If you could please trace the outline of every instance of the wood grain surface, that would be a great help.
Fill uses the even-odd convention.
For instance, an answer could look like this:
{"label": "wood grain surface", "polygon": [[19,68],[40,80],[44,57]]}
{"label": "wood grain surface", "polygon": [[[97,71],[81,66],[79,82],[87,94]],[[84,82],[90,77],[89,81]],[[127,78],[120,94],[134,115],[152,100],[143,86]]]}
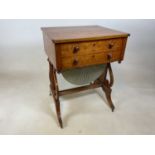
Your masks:
{"label": "wood grain surface", "polygon": [[52,63],[57,72],[61,72],[63,70],[83,67],[100,64],[104,64],[116,61],[120,62],[123,60],[127,39],[129,35],[130,34],[126,33],[99,26],[78,26],[74,27],[52,27],[42,28],[44,41],[44,46],[45,50],[50,62]]}
{"label": "wood grain surface", "polygon": [[50,40],[51,40],[55,43],[75,42],[80,41],[84,41],[97,40],[109,38],[126,37],[130,35],[127,33],[122,32],[99,26],[75,26],[73,27],[47,27],[41,28],[43,32],[45,32],[48,36]]}

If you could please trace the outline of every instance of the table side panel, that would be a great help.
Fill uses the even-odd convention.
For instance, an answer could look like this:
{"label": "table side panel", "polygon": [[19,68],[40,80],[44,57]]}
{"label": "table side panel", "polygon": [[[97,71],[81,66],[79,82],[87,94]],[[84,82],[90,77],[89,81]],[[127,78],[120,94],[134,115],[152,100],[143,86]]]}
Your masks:
{"label": "table side panel", "polygon": [[127,39],[129,38],[126,37],[122,38],[122,49],[121,58],[121,62],[124,58],[125,52],[127,41]]}
{"label": "table side panel", "polygon": [[43,32],[44,47],[46,53],[50,61],[53,65],[56,69],[57,67],[56,55],[55,48],[55,44],[49,39],[47,35]]}

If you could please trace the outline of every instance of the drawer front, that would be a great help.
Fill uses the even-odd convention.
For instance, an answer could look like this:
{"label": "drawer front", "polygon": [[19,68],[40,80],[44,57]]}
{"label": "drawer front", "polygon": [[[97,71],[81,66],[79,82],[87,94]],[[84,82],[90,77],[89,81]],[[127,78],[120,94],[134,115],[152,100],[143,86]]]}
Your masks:
{"label": "drawer front", "polygon": [[85,42],[75,43],[58,44],[56,47],[57,55],[57,59],[58,67],[59,71],[69,69],[84,67],[92,65],[109,63],[110,62],[118,61],[122,61],[124,56],[124,54],[127,38],[118,38],[116,39],[111,39],[96,41]]}
{"label": "drawer front", "polygon": [[83,67],[91,65],[101,64],[115,61],[120,60],[121,54],[121,52],[106,52],[104,53],[99,53],[92,55],[91,54],[84,57],[85,56],[79,56],[66,58],[62,58],[62,69],[67,69],[76,68]]}
{"label": "drawer front", "polygon": [[75,54],[79,56],[81,55],[85,55],[92,54],[101,53],[109,51],[116,52],[122,48],[122,39],[118,38],[120,39],[112,39],[97,41],[84,42],[78,43],[61,44],[59,48],[61,51],[61,57],[66,58],[70,57],[74,57]]}

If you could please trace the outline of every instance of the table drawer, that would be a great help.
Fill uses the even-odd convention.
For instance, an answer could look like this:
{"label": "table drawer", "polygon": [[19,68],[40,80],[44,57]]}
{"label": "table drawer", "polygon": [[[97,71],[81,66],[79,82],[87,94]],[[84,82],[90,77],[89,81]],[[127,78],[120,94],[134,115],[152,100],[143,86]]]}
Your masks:
{"label": "table drawer", "polygon": [[100,53],[94,54],[90,54],[86,56],[85,57],[80,55],[75,57],[62,58],[62,69],[69,69],[83,67],[93,65],[106,63],[110,62],[117,61],[121,60],[121,51],[119,52],[110,52]]}
{"label": "table drawer", "polygon": [[108,39],[97,41],[82,42],[76,43],[71,43],[61,44],[59,45],[59,49],[61,53],[61,57],[63,58],[74,57],[74,55],[79,55],[77,56],[84,55],[100,53],[107,52],[113,51],[111,52],[116,52],[122,48],[122,39],[120,38],[116,38],[118,39]]}

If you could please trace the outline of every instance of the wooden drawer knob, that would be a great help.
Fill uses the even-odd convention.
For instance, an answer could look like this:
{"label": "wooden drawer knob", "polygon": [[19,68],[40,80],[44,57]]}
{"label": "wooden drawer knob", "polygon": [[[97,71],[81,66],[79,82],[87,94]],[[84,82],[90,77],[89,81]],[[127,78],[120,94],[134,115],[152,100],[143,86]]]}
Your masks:
{"label": "wooden drawer knob", "polygon": [[73,61],[73,65],[77,65],[78,64],[78,60],[76,59],[74,60]]}
{"label": "wooden drawer knob", "polygon": [[73,48],[73,53],[76,53],[81,49],[77,46]]}
{"label": "wooden drawer knob", "polygon": [[110,60],[112,59],[112,54],[110,53],[107,54],[107,59]]}
{"label": "wooden drawer knob", "polygon": [[114,45],[110,43],[108,46],[109,49],[112,49]]}

